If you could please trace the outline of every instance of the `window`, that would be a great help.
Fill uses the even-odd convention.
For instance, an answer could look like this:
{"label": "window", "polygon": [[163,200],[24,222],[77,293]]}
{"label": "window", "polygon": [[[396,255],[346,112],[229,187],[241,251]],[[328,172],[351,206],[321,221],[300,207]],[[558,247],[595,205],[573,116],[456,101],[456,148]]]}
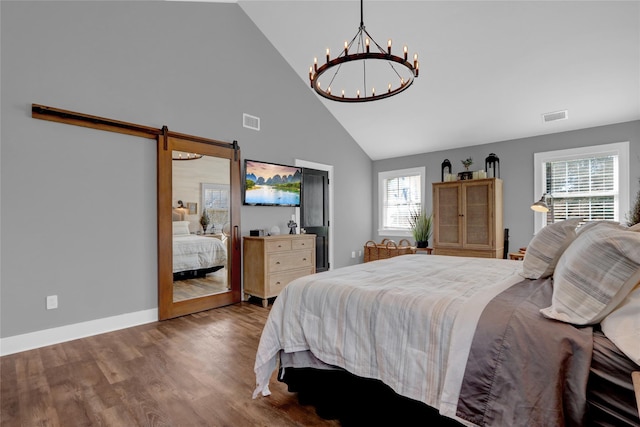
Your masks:
{"label": "window", "polygon": [[548,214],[535,214],[535,233],[549,223],[563,220],[572,217],[580,217],[585,222],[595,220],[604,220],[623,221],[629,205],[628,142],[618,143],[539,153],[534,154],[535,172],[535,200],[546,194],[550,195],[547,201],[551,209]]}
{"label": "window", "polygon": [[229,221],[229,210],[230,188],[228,184],[219,184],[201,183],[202,194],[202,206],[203,212],[206,212],[211,224],[211,230],[215,233],[222,232],[224,227]]}
{"label": "window", "polygon": [[424,200],[425,176],[425,167],[408,169],[380,172],[378,181],[379,197],[379,234],[385,235],[410,236],[410,226],[408,220],[411,213],[420,211]]}

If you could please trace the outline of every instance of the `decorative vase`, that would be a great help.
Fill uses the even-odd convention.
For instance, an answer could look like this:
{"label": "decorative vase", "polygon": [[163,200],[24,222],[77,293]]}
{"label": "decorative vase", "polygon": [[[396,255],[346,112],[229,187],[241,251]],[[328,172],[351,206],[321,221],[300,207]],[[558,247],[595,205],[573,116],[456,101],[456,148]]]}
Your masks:
{"label": "decorative vase", "polygon": [[417,241],[416,243],[416,247],[419,248],[424,248],[428,247],[428,241]]}
{"label": "decorative vase", "polygon": [[206,234],[207,225],[202,225],[203,230],[203,234]]}

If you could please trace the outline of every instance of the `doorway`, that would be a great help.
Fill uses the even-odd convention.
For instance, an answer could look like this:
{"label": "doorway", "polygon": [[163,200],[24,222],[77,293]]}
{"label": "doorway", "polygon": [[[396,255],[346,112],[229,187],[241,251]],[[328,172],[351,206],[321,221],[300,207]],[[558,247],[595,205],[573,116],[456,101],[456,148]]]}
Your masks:
{"label": "doorway", "polygon": [[316,234],[316,272],[328,271],[333,263],[333,226],[333,194],[332,190],[333,166],[301,160],[296,160],[295,165],[303,167],[304,183],[302,187],[302,207],[296,209],[297,222],[308,234]]}

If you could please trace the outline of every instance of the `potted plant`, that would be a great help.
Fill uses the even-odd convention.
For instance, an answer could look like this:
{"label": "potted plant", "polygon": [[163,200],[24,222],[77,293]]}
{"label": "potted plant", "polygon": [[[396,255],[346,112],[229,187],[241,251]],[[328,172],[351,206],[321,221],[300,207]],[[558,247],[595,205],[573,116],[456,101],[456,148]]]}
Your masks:
{"label": "potted plant", "polygon": [[200,223],[203,228],[203,234],[207,233],[206,232],[207,226],[209,225],[210,221],[210,220],[206,211],[207,210],[203,210],[203,212],[200,218]]}
{"label": "potted plant", "polygon": [[466,159],[461,161],[466,170],[468,171],[470,166],[473,164],[473,161],[471,157],[470,157]]}
{"label": "potted plant", "polygon": [[409,219],[409,221],[413,236],[416,242],[416,246],[419,248],[426,248],[428,245],[428,241],[432,232],[432,215],[427,213],[423,210],[411,212]]}

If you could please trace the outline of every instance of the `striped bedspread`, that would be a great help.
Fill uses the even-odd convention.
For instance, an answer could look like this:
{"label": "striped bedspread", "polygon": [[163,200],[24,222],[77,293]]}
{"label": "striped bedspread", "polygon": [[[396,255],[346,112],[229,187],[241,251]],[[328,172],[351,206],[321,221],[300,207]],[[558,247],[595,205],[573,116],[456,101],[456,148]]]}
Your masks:
{"label": "striped bedspread", "polygon": [[465,361],[477,321],[484,306],[497,294],[522,279],[522,262],[508,260],[417,255],[405,255],[384,260],[361,264],[303,277],[289,284],[275,301],[263,331],[255,361],[256,385],[254,396],[269,394],[269,380],[275,368],[280,350],[288,353],[309,351],[322,362],[339,367],[359,376],[381,380],[399,394],[439,408],[446,380],[456,399],[461,379],[456,373],[464,369],[464,365],[452,365],[459,359]]}

